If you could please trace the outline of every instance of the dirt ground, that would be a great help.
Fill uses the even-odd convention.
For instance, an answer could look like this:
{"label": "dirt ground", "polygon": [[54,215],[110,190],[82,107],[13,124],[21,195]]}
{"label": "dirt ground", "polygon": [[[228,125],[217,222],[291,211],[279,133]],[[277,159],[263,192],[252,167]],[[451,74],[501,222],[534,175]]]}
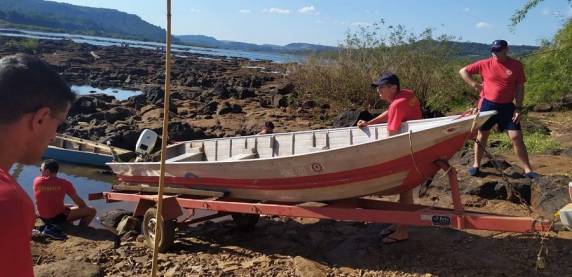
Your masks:
{"label": "dirt ground", "polygon": [[[246,231],[237,230],[232,221],[208,222],[188,228],[177,230],[177,238],[172,250],[159,256],[159,273],[163,276],[532,276],[572,276],[572,231],[552,232],[544,235],[481,231],[459,231],[435,228],[410,228],[410,240],[388,245],[382,244],[379,232],[387,225],[356,222],[338,222],[323,220],[273,217],[263,216],[254,228]],[[114,236],[109,230],[92,228],[85,230],[71,227],[68,231],[69,237],[66,241],[55,241],[37,237],[32,243],[36,276],[147,276],[151,269],[152,251],[145,247],[140,236],[122,242],[120,247],[114,248]],[[462,196],[466,209],[502,214],[528,216],[528,212],[522,205],[499,199],[485,199],[478,196],[466,194]],[[569,175],[572,170],[572,159],[568,156],[534,155],[531,161],[543,175]],[[417,199],[416,203],[446,207],[452,206],[448,191],[430,189],[427,196]],[[545,115],[548,121],[559,121],[554,126],[554,134],[559,140],[571,132],[559,115]],[[537,259],[542,239],[546,250],[542,252],[545,256],[544,269],[536,270]],[[456,163],[461,181],[469,182],[462,163]],[[514,157],[507,155],[506,161],[514,161]]]}

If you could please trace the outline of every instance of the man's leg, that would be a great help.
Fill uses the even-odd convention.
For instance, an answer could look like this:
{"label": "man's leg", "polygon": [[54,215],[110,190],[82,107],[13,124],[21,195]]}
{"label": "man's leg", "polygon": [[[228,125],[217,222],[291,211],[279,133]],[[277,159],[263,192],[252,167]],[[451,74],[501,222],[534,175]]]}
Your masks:
{"label": "man's leg", "polygon": [[515,153],[523,166],[525,173],[533,172],[532,171],[527,151],[526,146],[523,140],[523,135],[521,130],[508,130],[508,135],[512,142]]}
{"label": "man's leg", "polygon": [[72,222],[78,220],[80,220],[79,226],[85,227],[89,226],[89,225],[96,215],[96,209],[91,207],[85,207],[81,208],[77,207],[71,207],[67,218],[68,222]]}
{"label": "man's leg", "polygon": [[[404,225],[396,225],[396,227],[395,232],[392,233],[383,239],[383,243],[392,243],[408,239],[408,226]],[[414,204],[413,194],[413,190],[409,190],[409,191],[401,193],[400,196],[399,202],[402,204]]]}
{"label": "man's leg", "polygon": [[477,142],[475,143],[474,152],[475,159],[474,160],[473,167],[475,168],[479,168],[481,163],[482,158],[485,150],[490,132],[490,130],[479,130],[478,133],[477,138]]}

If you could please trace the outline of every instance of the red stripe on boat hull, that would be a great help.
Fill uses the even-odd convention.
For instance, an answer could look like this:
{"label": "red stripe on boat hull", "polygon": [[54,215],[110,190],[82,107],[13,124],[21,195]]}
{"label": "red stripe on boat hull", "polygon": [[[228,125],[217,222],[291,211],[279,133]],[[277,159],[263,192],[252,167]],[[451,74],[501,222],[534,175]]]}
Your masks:
{"label": "red stripe on boat hull", "polygon": [[[414,187],[420,184],[424,179],[414,168],[413,161],[410,155],[405,156],[388,162],[367,167],[340,172],[309,176],[280,178],[250,179],[208,178],[165,177],[165,183],[171,185],[193,186],[199,185],[211,187],[249,189],[278,190],[285,190],[328,187],[344,184],[353,183],[372,179],[408,170],[411,172],[406,178],[401,186],[391,191],[397,193]],[[423,175],[431,178],[439,169],[433,162],[438,159],[448,160],[462,147],[468,134],[464,133],[436,144],[423,150],[417,151],[414,155],[417,166]],[[123,182],[132,183],[159,184],[159,176],[128,176],[122,175],[117,178]]]}

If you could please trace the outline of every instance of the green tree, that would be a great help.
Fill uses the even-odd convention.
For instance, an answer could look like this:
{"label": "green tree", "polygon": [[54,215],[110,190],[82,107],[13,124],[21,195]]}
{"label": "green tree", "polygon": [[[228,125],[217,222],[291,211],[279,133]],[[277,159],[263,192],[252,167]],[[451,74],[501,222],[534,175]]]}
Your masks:
{"label": "green tree", "polygon": [[[528,12],[539,4],[545,0],[528,0],[520,9],[516,10],[512,17],[511,18],[511,22],[510,27],[514,27],[524,19],[528,13]],[[572,4],[572,0],[567,0],[568,4]]]}
{"label": "green tree", "polygon": [[557,33],[551,42],[546,42],[538,51],[524,59],[525,66],[528,79],[527,86],[527,92],[525,102],[531,104],[542,102],[552,102],[565,95],[572,93],[572,62],[572,20],[568,20],[563,27]]}

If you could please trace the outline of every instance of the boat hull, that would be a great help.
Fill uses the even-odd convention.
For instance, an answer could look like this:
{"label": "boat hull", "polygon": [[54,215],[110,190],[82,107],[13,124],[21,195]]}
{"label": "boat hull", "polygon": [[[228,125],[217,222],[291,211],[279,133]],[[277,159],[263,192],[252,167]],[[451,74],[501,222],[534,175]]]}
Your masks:
{"label": "boat hull", "polygon": [[[433,161],[450,159],[465,143],[472,128],[473,120],[466,118],[459,120],[452,120],[436,127],[417,130],[382,139],[339,148],[304,154],[272,158],[265,158],[236,161],[217,161],[175,162],[166,164],[165,184],[170,187],[179,187],[220,191],[226,192],[231,197],[264,201],[293,202],[323,201],[358,197],[371,194],[387,195],[400,193],[409,190],[435,175],[439,168]],[[117,175],[119,180],[125,183],[158,185],[159,179],[159,163],[112,163],[108,164]],[[474,120],[478,127],[492,114]]]}
{"label": "boat hull", "polygon": [[49,146],[46,150],[43,155],[43,159],[53,159],[57,160],[61,162],[94,166],[101,167],[105,167],[107,163],[111,162],[114,158],[110,155],[81,151],[66,149],[53,146]]}

